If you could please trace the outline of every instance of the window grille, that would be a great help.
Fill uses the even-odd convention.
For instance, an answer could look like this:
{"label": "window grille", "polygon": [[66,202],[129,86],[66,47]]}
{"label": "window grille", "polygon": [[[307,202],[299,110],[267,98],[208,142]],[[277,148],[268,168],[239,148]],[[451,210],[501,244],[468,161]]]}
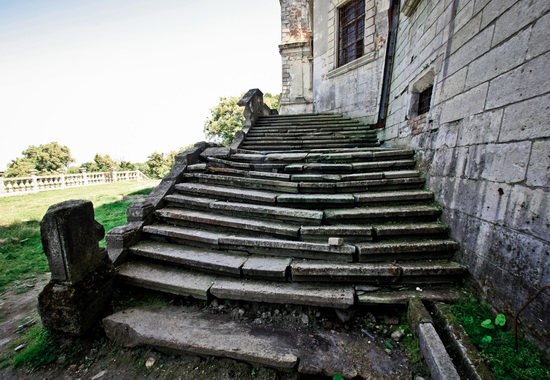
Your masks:
{"label": "window grille", "polygon": [[433,86],[431,86],[419,93],[418,104],[418,110],[417,114],[420,115],[426,113],[430,110],[431,104],[431,99],[433,90]]}
{"label": "window grille", "polygon": [[353,0],[348,3],[339,9],[339,53],[338,66],[344,65],[364,55],[364,40],[365,18],[365,0]]}

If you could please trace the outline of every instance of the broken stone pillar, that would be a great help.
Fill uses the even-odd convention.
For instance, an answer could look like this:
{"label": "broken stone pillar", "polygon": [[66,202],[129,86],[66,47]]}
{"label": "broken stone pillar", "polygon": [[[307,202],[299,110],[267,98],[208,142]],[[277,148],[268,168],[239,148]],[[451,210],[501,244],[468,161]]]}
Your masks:
{"label": "broken stone pillar", "polygon": [[47,256],[52,278],[39,295],[38,308],[44,327],[49,330],[75,335],[81,335],[87,332],[103,317],[110,306],[115,272],[105,250],[100,249],[99,242],[105,235],[104,227],[95,220],[93,206],[90,201],[78,200],[71,200],[54,205],[49,208],[41,223],[41,232],[43,249]]}

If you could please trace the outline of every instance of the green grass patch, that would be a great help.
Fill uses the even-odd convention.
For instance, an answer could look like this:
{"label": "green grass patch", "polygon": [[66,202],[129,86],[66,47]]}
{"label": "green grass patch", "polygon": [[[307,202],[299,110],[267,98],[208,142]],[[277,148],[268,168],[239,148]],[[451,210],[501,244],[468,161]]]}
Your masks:
{"label": "green grass patch", "polygon": [[[40,233],[40,222],[49,207],[54,204],[71,199],[80,199],[93,201],[95,211],[95,219],[104,226],[106,231],[126,222],[126,209],[131,202],[121,201],[125,195],[144,195],[149,193],[159,181],[144,181],[142,182],[126,182],[43,192],[32,194],[4,197],[0,198],[0,293],[15,285],[19,289],[25,290],[25,284],[33,284],[37,275],[48,271],[47,259],[42,249]],[[101,245],[106,245],[102,240]]]}
{"label": "green grass patch", "polygon": [[498,379],[509,380],[537,380],[550,379],[550,364],[547,357],[530,341],[524,338],[520,338],[519,345],[519,352],[515,353],[515,334],[507,328],[507,325],[500,315],[495,318],[491,309],[488,305],[479,301],[475,296],[471,295],[454,305],[451,309],[454,315],[468,334],[472,342],[478,349],[491,370]]}
{"label": "green grass patch", "polygon": [[52,335],[41,326],[37,326],[29,330],[27,334],[20,338],[19,343],[27,346],[15,356],[12,361],[12,365],[16,368],[24,365],[30,369],[34,370],[56,362],[61,353],[61,348]]}

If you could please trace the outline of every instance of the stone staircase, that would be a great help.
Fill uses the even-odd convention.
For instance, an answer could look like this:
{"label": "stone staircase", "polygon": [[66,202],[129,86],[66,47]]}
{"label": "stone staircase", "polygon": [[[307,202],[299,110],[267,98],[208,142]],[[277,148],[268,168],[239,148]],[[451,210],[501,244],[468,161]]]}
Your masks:
{"label": "stone staircase", "polygon": [[192,149],[195,159],[179,164],[179,172],[168,177],[150,197],[145,208],[153,204],[153,213],[144,215],[140,220],[129,218],[133,238],[122,237],[118,246],[114,235],[108,240],[109,253],[117,265],[118,281],[124,284],[207,300],[212,298],[339,308],[378,304],[405,304],[412,295],[429,300],[451,300],[459,295],[453,284],[459,283],[467,273],[466,267],[450,260],[458,246],[449,236],[447,227],[438,221],[442,210],[434,201],[433,193],[425,188],[425,181],[415,167],[414,151],[380,147],[374,130],[352,119],[330,113],[295,116],[262,116],[248,131],[237,149],[205,145]]}

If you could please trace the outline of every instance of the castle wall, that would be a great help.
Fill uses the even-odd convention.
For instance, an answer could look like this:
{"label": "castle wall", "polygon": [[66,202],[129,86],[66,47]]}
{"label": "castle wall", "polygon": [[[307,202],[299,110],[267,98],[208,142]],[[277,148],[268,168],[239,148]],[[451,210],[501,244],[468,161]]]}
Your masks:
{"label": "castle wall", "polygon": [[[417,150],[421,168],[427,174],[428,184],[444,208],[444,220],[451,226],[453,235],[461,244],[460,260],[466,264],[486,295],[495,306],[513,315],[540,288],[550,283],[550,0],[403,0],[407,14],[401,13],[387,122],[382,137],[387,145],[413,148]],[[544,294],[521,314],[523,323],[531,326],[542,339],[550,340],[550,294]],[[418,116],[415,107],[420,93],[433,83],[432,109],[426,114]],[[321,82],[319,75],[314,74],[315,83]],[[314,91],[333,91],[325,87]]]}

